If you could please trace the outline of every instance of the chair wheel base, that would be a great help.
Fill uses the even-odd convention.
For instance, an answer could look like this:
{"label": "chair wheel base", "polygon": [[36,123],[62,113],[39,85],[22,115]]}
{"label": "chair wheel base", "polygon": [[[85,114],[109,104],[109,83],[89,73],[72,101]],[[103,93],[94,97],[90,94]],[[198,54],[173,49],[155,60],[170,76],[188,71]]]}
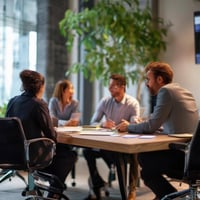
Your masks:
{"label": "chair wheel base", "polygon": [[105,193],[106,197],[109,197],[110,194],[109,191],[106,190]]}
{"label": "chair wheel base", "polygon": [[77,183],[73,182],[70,184],[74,187],[77,185],[75,184]]}

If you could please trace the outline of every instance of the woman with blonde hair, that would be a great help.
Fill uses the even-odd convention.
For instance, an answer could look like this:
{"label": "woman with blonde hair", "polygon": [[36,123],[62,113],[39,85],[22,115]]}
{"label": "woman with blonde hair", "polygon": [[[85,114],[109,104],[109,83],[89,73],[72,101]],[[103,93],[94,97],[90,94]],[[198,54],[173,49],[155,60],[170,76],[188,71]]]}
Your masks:
{"label": "woman with blonde hair", "polygon": [[79,113],[79,102],[73,98],[74,93],[74,89],[72,83],[68,80],[61,80],[57,82],[54,89],[53,94],[49,102],[49,106],[50,114],[54,123],[55,126],[77,126],[79,123],[79,119],[74,119],[72,117],[73,113],[76,113],[77,118],[79,118],[80,117],[78,113]]}

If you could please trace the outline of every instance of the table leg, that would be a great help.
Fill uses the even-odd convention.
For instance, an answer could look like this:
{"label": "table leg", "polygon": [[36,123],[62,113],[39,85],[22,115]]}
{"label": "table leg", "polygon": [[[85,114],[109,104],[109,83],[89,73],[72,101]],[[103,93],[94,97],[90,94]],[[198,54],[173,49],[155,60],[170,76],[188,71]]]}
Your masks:
{"label": "table leg", "polygon": [[116,153],[116,164],[118,176],[118,180],[121,194],[122,200],[127,200],[127,162],[131,163],[130,164],[129,179],[129,190],[133,192],[136,192],[136,188],[138,181],[138,167],[137,154],[133,154],[129,155],[129,159],[128,160],[127,154],[120,153]]}
{"label": "table leg", "polygon": [[138,176],[138,167],[137,154],[130,154],[128,157],[128,159],[127,163],[129,163],[129,172],[128,176],[129,180],[129,188],[128,186],[129,192],[128,199],[130,198],[131,200],[135,200],[136,198],[136,188],[138,185],[138,179],[139,181]]}

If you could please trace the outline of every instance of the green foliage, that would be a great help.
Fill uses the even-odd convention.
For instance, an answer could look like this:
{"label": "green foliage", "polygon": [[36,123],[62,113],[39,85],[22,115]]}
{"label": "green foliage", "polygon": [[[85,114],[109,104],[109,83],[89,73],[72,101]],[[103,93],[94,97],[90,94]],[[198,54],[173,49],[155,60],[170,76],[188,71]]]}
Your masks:
{"label": "green foliage", "polygon": [[67,10],[64,17],[59,24],[61,33],[66,39],[66,46],[69,51],[71,51],[75,37],[79,35],[80,43],[84,46],[85,54],[84,59],[82,63],[74,63],[67,73],[73,73],[82,72],[86,78],[92,81],[98,79],[103,80],[105,84],[110,74],[117,73],[124,75],[133,83],[138,82],[143,78],[143,69],[146,64],[150,62],[158,59],[158,56],[161,51],[166,49],[166,42],[164,41],[167,31],[163,20],[159,18],[155,20],[152,16],[151,10],[148,4],[144,9],[141,9],[138,0],[101,0],[91,9],[85,8],[82,12],[76,13],[71,10]]}
{"label": "green foliage", "polygon": [[4,104],[0,106],[0,117],[5,117],[7,106],[7,104],[5,102]]}

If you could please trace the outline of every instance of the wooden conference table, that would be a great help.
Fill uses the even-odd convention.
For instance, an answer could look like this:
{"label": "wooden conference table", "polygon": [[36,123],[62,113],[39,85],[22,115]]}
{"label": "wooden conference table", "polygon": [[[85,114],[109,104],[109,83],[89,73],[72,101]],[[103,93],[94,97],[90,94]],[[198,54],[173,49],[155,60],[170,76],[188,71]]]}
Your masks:
{"label": "wooden conference table", "polygon": [[149,135],[134,135],[125,133],[121,133],[117,135],[106,135],[108,134],[102,135],[98,135],[97,131],[95,130],[93,135],[91,130],[88,131],[72,132],[57,130],[58,133],[57,138],[58,142],[61,143],[68,144],[80,147],[95,148],[107,150],[116,152],[116,164],[119,184],[122,200],[127,200],[126,181],[126,166],[124,158],[124,155],[152,151],[163,150],[168,149],[169,143],[176,142],[185,142],[189,140],[187,137],[173,137],[166,135],[156,135],[153,137]]}

